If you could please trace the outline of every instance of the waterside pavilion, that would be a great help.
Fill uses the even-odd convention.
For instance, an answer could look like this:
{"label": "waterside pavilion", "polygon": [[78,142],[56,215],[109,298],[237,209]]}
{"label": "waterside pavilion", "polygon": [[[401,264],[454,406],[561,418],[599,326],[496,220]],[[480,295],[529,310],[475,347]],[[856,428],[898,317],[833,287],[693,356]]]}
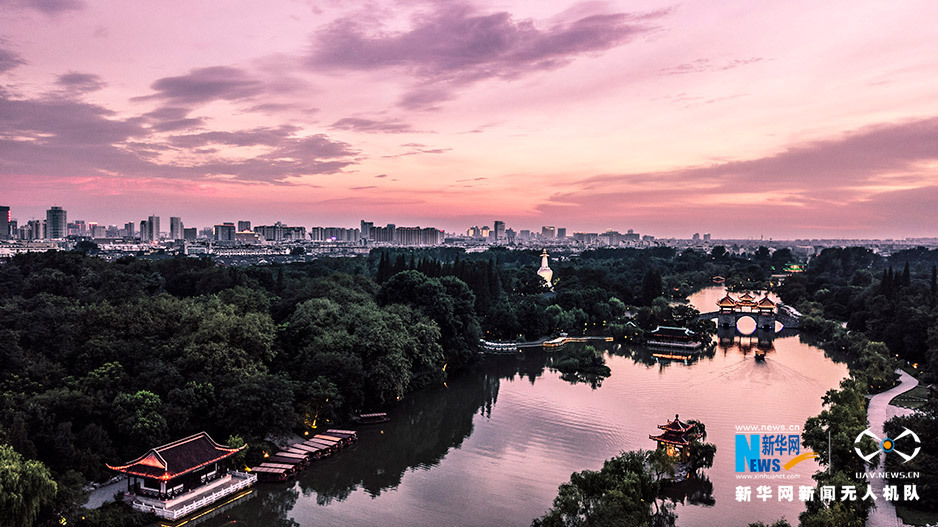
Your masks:
{"label": "waterside pavilion", "polygon": [[680,462],[685,462],[689,460],[689,452],[688,447],[697,435],[690,432],[695,426],[680,421],[676,413],[675,419],[659,426],[663,433],[657,436],[649,435],[649,438],[656,441],[658,450],[664,449],[671,458],[679,458]]}
{"label": "waterside pavilion", "polygon": [[247,447],[234,448],[216,443],[207,433],[201,432],[152,449],[136,459],[119,466],[106,465],[111,469],[128,475],[128,486],[125,498],[134,509],[153,514],[164,519],[175,520],[181,518],[251,486],[258,480],[255,474],[226,470],[224,461]]}

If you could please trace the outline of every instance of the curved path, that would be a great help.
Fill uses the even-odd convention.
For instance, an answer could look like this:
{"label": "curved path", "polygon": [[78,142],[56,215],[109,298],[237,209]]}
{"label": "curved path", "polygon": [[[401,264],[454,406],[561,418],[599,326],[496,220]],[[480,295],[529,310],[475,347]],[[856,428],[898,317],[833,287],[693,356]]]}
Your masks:
{"label": "curved path", "polygon": [[[900,384],[892,389],[875,395],[870,398],[868,408],[868,420],[871,431],[880,438],[884,438],[883,426],[885,422],[895,416],[912,414],[912,410],[889,405],[890,401],[896,396],[909,390],[916,386],[918,382],[914,377],[902,370],[896,370],[900,377]],[[895,508],[891,502],[882,499],[882,495],[885,479],[874,479],[870,482],[877,497],[876,506],[870,513],[866,523],[866,527],[893,527],[906,525],[897,517]],[[883,471],[884,456],[880,456],[876,471]]]}

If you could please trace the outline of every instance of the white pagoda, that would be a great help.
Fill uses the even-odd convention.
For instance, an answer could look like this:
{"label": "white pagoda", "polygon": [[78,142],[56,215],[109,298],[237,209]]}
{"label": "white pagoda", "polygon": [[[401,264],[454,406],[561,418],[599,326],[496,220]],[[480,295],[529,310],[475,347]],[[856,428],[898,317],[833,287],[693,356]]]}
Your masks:
{"label": "white pagoda", "polygon": [[547,284],[552,291],[552,279],[553,273],[549,266],[548,259],[548,254],[545,248],[541,255],[541,265],[537,272],[537,274],[543,278]]}

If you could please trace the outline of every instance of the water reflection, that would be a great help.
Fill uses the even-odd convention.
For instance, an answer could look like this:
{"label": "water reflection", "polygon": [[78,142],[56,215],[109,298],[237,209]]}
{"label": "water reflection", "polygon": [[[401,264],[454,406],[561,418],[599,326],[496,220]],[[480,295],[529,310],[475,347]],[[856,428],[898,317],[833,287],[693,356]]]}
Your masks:
{"label": "water reflection", "polygon": [[[378,496],[387,489],[396,488],[408,469],[434,467],[453,448],[458,448],[473,431],[473,416],[477,413],[489,413],[497,400],[499,377],[488,372],[477,371],[462,379],[450,380],[447,388],[419,393],[403,400],[390,414],[391,422],[359,429],[360,440],[351,448],[316,464],[313,468],[301,474],[298,481],[304,496],[315,495],[318,505],[325,505],[337,499],[342,500],[360,486],[371,496]],[[518,368],[513,368],[510,375],[518,374]]]}
{"label": "water reflection", "polygon": [[[409,395],[391,411],[391,422],[360,430],[361,441],[330,458],[315,464],[294,482],[258,486],[257,497],[206,523],[218,527],[232,518],[245,525],[289,527],[314,524],[357,525],[526,525],[549,508],[559,486],[575,471],[599,469],[604,460],[626,450],[655,448],[648,436],[662,420],[676,413],[706,422],[710,442],[718,446],[713,466],[700,477],[682,481],[668,489],[660,503],[665,526],[676,519],[679,526],[732,525],[794,517],[804,508],[800,503],[739,504],[734,500],[735,478],[733,451],[735,425],[766,424],[800,424],[820,410],[821,396],[846,374],[845,366],[831,362],[837,355],[812,347],[809,338],[775,336],[770,347],[760,347],[759,337],[723,339],[718,335],[714,345],[692,362],[657,360],[647,348],[619,345],[606,347],[606,361],[613,374],[598,384],[571,384],[550,369],[551,355],[540,351],[489,359],[475,369],[449,379],[448,386]],[[807,484],[816,465],[805,461],[792,470]],[[758,350],[767,352],[764,363],[753,359]]]}
{"label": "water reflection", "polygon": [[678,481],[664,488],[661,493],[662,497],[667,499],[675,503],[708,506],[713,506],[716,500],[713,496],[713,484],[708,477],[704,476],[696,476]]}

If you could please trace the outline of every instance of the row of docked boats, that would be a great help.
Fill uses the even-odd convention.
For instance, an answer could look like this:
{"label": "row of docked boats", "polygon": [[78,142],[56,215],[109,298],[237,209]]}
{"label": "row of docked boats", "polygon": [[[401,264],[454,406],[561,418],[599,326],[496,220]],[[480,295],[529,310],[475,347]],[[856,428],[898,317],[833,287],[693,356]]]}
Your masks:
{"label": "row of docked boats", "polygon": [[358,440],[357,432],[349,430],[330,429],[325,432],[291,445],[285,449],[271,455],[265,454],[264,462],[250,469],[250,472],[257,475],[259,481],[284,481],[306,468],[314,461],[330,456],[340,449],[350,445]]}

